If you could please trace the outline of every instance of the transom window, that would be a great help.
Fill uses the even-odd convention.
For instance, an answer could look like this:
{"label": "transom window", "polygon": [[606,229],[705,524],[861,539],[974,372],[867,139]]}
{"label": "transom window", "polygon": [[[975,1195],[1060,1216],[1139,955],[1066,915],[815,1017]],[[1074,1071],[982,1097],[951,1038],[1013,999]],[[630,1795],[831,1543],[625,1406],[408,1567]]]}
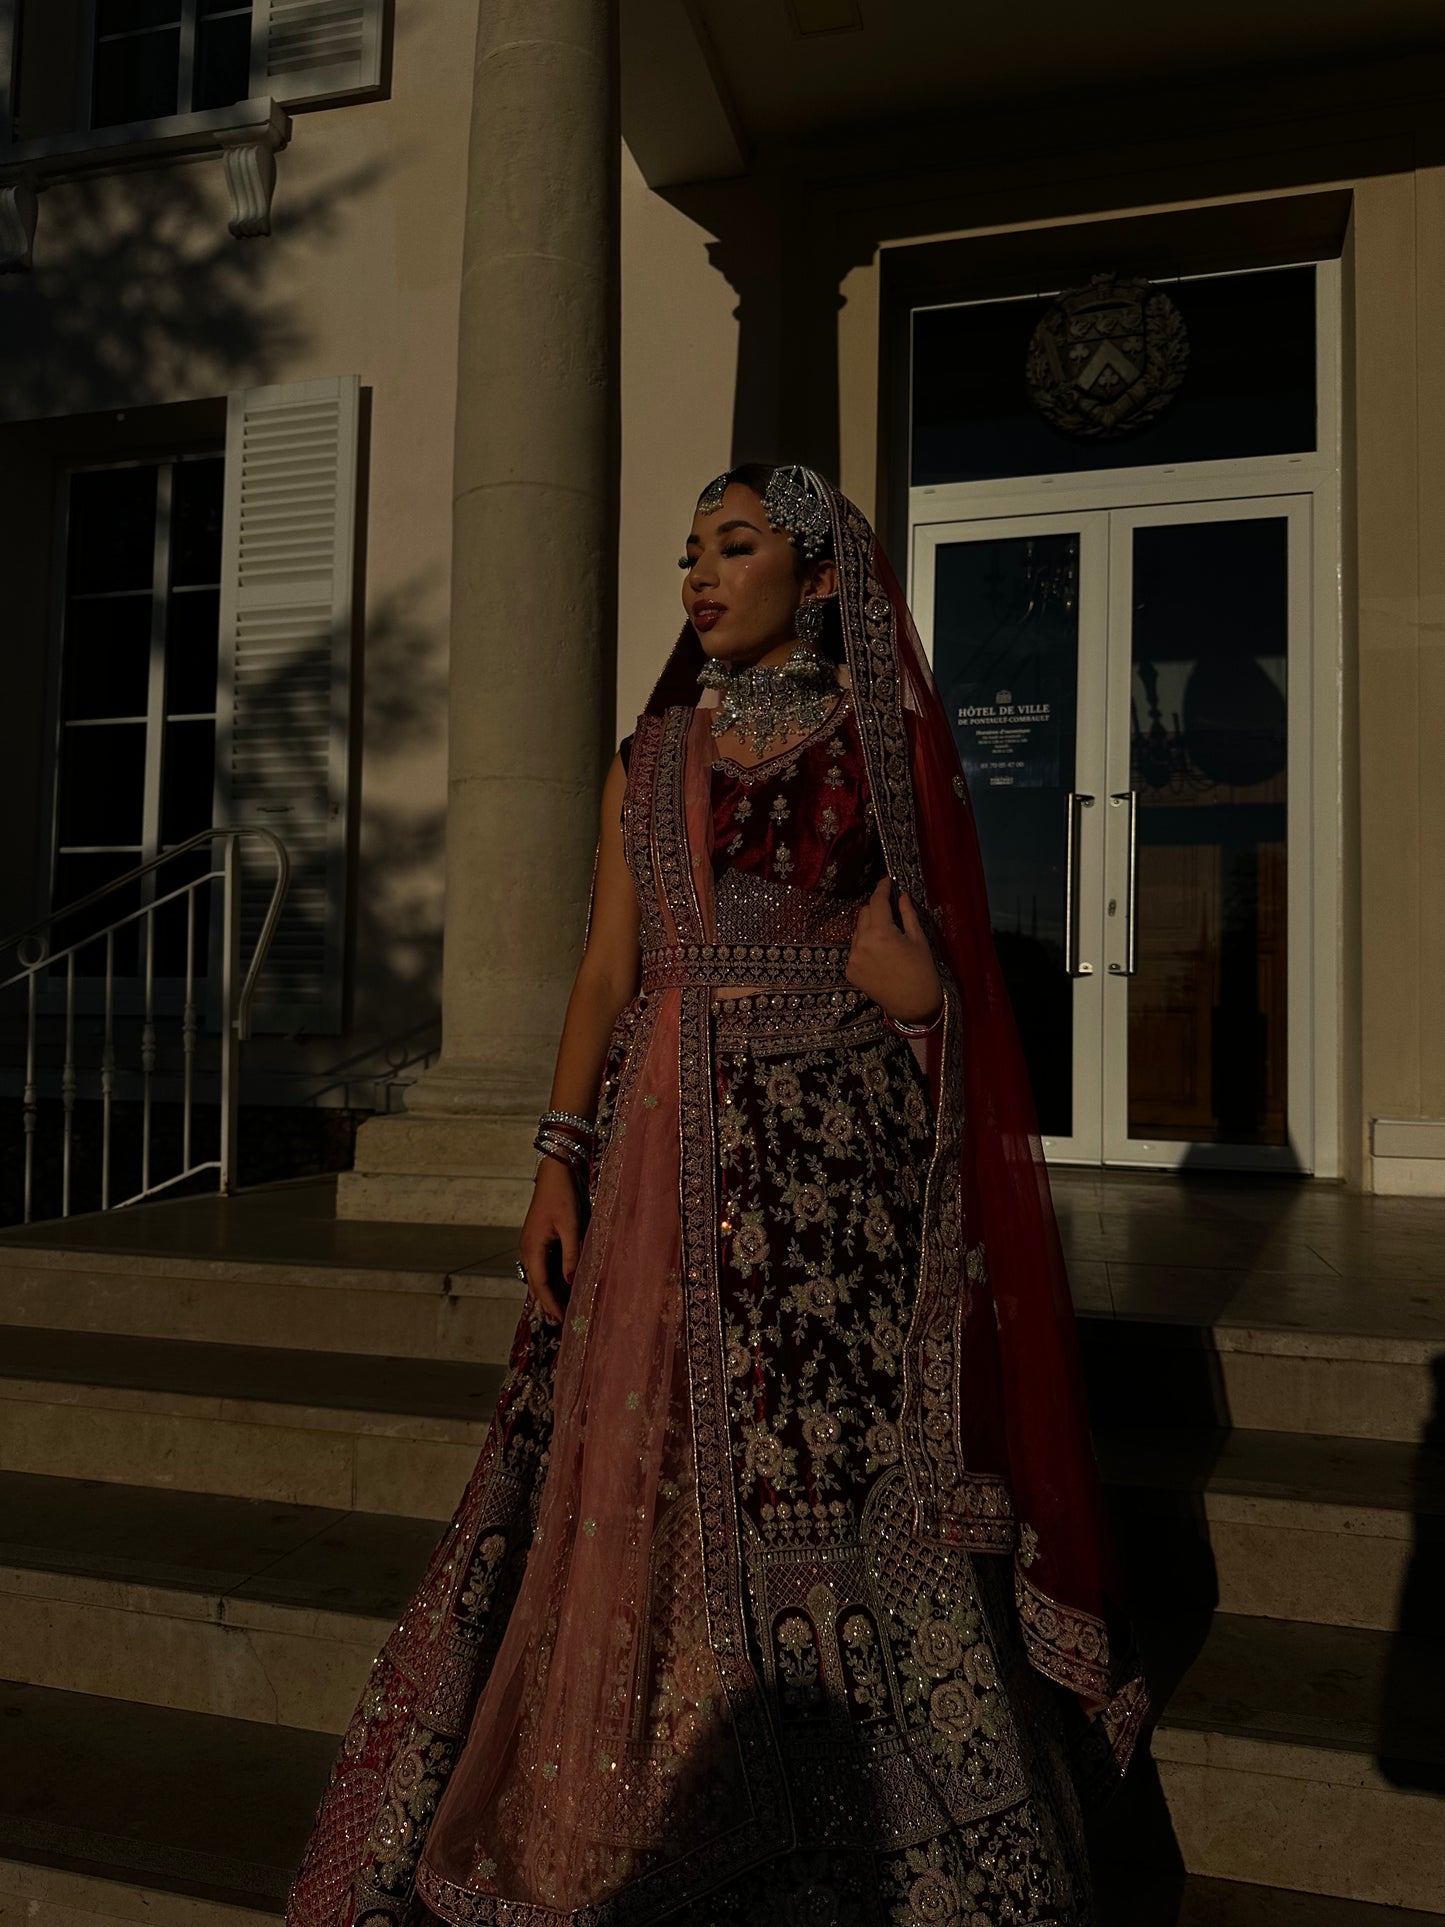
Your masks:
{"label": "transom window", "polygon": [[247,98],[250,89],[252,0],[96,0],[91,125],[99,128],[225,106]]}
{"label": "transom window", "polygon": [[[68,479],[67,546],[52,863],[52,904],[60,909],[208,827],[214,819],[215,759],[224,456],[210,454],[73,471]],[[182,918],[157,912],[157,971],[176,976],[185,968]],[[150,899],[149,891],[123,903],[113,894],[60,933],[66,943]],[[131,926],[116,957],[117,970],[135,969],[137,960],[136,926]],[[165,889],[179,884],[186,858],[162,872]],[[205,847],[195,852],[197,874],[210,862]],[[99,969],[98,945],[83,954]]]}

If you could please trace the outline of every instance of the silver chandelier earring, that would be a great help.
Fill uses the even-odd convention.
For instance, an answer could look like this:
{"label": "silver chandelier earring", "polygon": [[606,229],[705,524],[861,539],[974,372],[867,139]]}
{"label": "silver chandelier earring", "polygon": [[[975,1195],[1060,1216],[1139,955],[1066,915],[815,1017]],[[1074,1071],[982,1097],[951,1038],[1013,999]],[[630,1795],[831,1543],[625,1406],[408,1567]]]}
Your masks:
{"label": "silver chandelier earring", "polygon": [[821,640],[826,618],[825,601],[820,597],[809,597],[802,602],[795,612],[794,622],[795,632],[800,642],[814,648]]}

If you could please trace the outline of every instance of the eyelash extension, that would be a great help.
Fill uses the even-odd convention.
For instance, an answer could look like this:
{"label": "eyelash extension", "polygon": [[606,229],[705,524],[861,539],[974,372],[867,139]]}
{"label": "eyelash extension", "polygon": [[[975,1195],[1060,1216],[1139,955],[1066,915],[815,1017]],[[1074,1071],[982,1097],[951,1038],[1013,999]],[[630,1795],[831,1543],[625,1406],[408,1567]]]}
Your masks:
{"label": "eyelash extension", "polygon": [[[722,552],[725,556],[736,554],[751,554],[753,550],[753,545],[745,543],[726,544]],[[692,558],[685,555],[678,559],[678,568],[685,570],[691,569],[692,564]]]}

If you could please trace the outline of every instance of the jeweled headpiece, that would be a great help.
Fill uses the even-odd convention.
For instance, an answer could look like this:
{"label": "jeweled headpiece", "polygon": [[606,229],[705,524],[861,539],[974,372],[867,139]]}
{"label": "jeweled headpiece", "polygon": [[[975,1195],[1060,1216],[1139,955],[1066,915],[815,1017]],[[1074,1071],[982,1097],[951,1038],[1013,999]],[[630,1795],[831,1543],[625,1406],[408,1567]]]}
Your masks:
{"label": "jeweled headpiece", "polygon": [[[771,528],[788,535],[809,561],[816,559],[826,547],[831,534],[831,516],[825,486],[815,472],[799,463],[774,467],[761,500]],[[697,507],[709,515],[720,508],[726,488],[736,472],[729,469],[712,480],[699,497]]]}

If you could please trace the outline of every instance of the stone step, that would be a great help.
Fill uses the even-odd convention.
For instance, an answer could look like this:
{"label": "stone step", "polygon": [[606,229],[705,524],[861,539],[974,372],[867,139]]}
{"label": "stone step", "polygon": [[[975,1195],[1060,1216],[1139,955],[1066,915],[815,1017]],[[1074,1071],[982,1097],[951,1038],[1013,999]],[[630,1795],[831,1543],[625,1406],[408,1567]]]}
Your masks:
{"label": "stone step", "polygon": [[[172,1711],[34,1686],[0,1686],[0,1923],[44,1927],[146,1922],[152,1927],[238,1927],[278,1917],[338,1744],[334,1736]],[[1194,1876],[1148,1893],[1132,1874],[1121,1874],[1117,1892],[1111,1883],[1102,1927],[1425,1927],[1430,1915]]]}
{"label": "stone step", "polygon": [[312,1351],[496,1363],[505,1360],[525,1293],[512,1269],[517,1232],[505,1228],[343,1223],[328,1215],[332,1191],[282,1185],[226,1200],[190,1199],[0,1232],[0,1324]]}
{"label": "stone step", "polygon": [[1162,1714],[1151,1749],[1184,1866],[1194,1875],[1445,1914],[1445,1737],[1437,1717],[1445,1698],[1445,1642],[1346,1628],[1219,1614],[1193,1656],[1174,1642],[1179,1628],[1145,1629],[1146,1662]]}
{"label": "stone step", "polygon": [[1130,1425],[1205,1430],[1240,1429],[1419,1443],[1433,1420],[1436,1395],[1435,1363],[1441,1348],[1440,1336],[1402,1336],[1389,1331],[1354,1331],[1315,1326],[1290,1329],[1263,1323],[1198,1325],[1152,1315],[1110,1314],[1081,1307],[1079,1326],[1092,1413],[1102,1429]]}
{"label": "stone step", "polygon": [[1181,1601],[1216,1606],[1220,1612],[1425,1634],[1434,1630],[1445,1589],[1445,1465],[1436,1452],[1396,1442],[1245,1430],[1193,1433],[1136,1429],[1099,1435],[1096,1441],[1134,1596],[1145,1611]]}
{"label": "stone step", "polygon": [[0,1465],[14,1471],[440,1520],[449,1518],[476,1463],[503,1375],[501,1366],[236,1346],[25,1327],[0,1328]]}
{"label": "stone step", "polygon": [[0,1473],[0,1648],[7,1673],[29,1683],[196,1712],[318,1730],[341,1730],[350,1716],[372,1660],[415,1589],[439,1535],[435,1522],[17,1473]]}
{"label": "stone step", "polygon": [[0,1911],[8,1906],[17,1922],[145,1921],[167,1927],[237,1927],[245,1917],[278,1917],[336,1751],[335,1736],[172,1710],[26,1684],[0,1683]]}

